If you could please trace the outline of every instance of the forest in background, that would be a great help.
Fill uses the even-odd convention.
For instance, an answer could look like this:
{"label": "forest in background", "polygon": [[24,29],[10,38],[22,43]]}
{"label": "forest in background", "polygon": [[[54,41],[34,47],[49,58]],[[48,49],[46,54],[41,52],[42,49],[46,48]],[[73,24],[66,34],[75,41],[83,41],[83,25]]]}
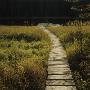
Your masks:
{"label": "forest in background", "polygon": [[[63,0],[13,0],[15,1],[9,0],[2,0],[4,1],[0,1],[0,13],[1,11],[0,15],[1,19],[2,17],[5,18],[15,18],[22,17],[26,18],[35,17],[73,17],[71,16],[76,17],[78,14],[79,13],[81,12],[77,10],[75,10],[74,11],[70,9],[74,6],[76,8],[75,6],[79,5],[80,3],[81,5],[81,2],[71,2],[74,0],[65,0],[67,1]],[[86,3],[84,2],[82,3],[84,4]],[[77,1],[79,0],[75,0]],[[88,0],[84,0],[86,1]]]}
{"label": "forest in background", "polygon": [[90,16],[90,5],[89,0],[81,0],[78,2],[77,2],[78,0],[17,0],[11,1],[13,0],[6,0],[8,1],[2,0],[4,1],[0,1],[0,24],[16,24],[25,25],[23,24],[32,25],[32,24],[36,25],[36,24],[44,22],[45,23],[55,23],[64,24],[68,22],[66,21],[75,20],[81,20],[83,19],[85,21],[89,20]]}

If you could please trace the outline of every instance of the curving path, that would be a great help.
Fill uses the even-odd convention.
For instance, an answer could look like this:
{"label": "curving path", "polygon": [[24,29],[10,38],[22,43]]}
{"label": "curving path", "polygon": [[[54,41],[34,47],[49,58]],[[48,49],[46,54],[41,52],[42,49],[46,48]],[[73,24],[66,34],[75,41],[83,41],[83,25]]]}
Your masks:
{"label": "curving path", "polygon": [[46,82],[46,89],[44,90],[76,90],[76,87],[74,81],[72,77],[71,71],[69,66],[67,58],[66,53],[63,48],[59,41],[59,38],[58,38],[44,27],[45,26],[40,26],[41,29],[48,33],[49,36],[51,40],[52,44],[52,48],[49,55],[48,64],[48,76]]}

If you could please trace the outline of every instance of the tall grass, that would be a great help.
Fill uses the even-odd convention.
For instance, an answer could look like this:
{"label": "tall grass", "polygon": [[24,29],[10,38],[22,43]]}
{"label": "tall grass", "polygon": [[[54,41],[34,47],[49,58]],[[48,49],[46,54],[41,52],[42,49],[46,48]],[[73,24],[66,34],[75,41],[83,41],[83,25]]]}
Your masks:
{"label": "tall grass", "polygon": [[90,26],[83,26],[79,25],[81,26],[59,26],[55,27],[55,26],[48,27],[49,30],[53,33],[58,36],[67,53],[67,55],[71,69],[73,73],[73,75],[76,85],[78,89],[79,90],[90,90],[90,71],[89,73],[90,66]]}
{"label": "tall grass", "polygon": [[45,33],[37,27],[33,26],[32,27],[26,26],[27,27],[19,26],[0,26],[0,90],[44,90],[45,85],[45,81],[47,74],[46,70],[47,66],[48,52],[49,54],[50,46],[50,40],[47,34]]}

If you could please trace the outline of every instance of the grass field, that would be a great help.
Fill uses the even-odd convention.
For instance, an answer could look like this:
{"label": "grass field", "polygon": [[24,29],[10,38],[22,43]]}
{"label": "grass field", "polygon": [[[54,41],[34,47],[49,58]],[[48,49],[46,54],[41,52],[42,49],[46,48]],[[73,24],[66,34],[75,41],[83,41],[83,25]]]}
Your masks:
{"label": "grass field", "polygon": [[33,26],[29,27],[30,26],[0,26],[0,90],[44,90],[45,85],[45,81],[47,74],[46,70],[47,66],[48,52],[49,54],[50,46],[50,40],[47,34],[45,33],[37,27]]}
{"label": "grass field", "polygon": [[58,36],[67,53],[67,55],[69,62],[73,75],[76,85],[78,89],[79,90],[90,90],[90,26],[50,26],[48,27],[47,27],[51,32]]}

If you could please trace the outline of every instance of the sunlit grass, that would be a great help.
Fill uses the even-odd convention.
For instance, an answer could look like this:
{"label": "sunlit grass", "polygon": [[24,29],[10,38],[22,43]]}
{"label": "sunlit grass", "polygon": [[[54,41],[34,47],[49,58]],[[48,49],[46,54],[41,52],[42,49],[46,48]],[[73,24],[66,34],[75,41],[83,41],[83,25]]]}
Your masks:
{"label": "sunlit grass", "polygon": [[44,90],[45,86],[45,81],[47,74],[46,70],[47,66],[48,55],[50,48],[50,40],[47,34],[47,33],[44,32],[37,27],[33,26],[32,27],[22,26],[0,26],[0,89],[3,90]]}

